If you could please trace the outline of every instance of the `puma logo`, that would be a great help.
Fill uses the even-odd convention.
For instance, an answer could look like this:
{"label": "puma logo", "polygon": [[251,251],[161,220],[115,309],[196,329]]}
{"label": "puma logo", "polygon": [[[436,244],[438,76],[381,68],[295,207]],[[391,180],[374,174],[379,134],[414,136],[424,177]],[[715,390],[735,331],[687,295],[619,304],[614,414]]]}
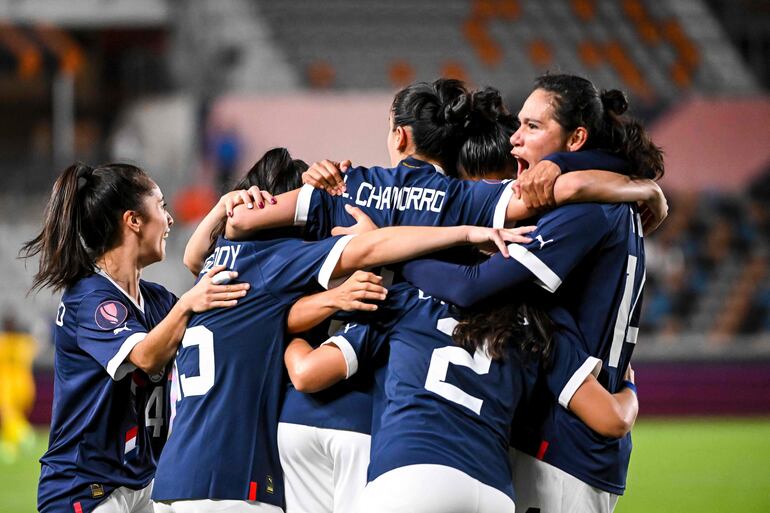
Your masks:
{"label": "puma logo", "polygon": [[543,240],[542,235],[537,235],[534,239],[540,243],[540,248],[538,249],[542,249],[545,245],[554,241],[554,239],[550,239],[546,241]]}
{"label": "puma logo", "polygon": [[122,332],[123,331],[131,331],[131,330],[127,325],[127,323],[123,325],[125,326],[119,327],[113,330],[113,333],[116,335]]}

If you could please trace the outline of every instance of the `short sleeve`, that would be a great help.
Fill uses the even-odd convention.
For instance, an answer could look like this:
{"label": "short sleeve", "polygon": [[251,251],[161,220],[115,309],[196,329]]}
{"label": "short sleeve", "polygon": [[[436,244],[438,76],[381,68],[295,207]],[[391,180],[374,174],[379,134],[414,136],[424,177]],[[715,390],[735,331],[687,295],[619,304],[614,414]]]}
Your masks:
{"label": "short sleeve", "polygon": [[551,365],[545,376],[545,380],[549,389],[562,407],[567,408],[573,396],[589,375],[598,376],[602,366],[601,360],[588,354],[585,350],[586,345],[575,322],[566,310],[559,308],[552,308],[548,313],[557,326],[557,330],[554,334]]}
{"label": "short sleeve", "polygon": [[271,255],[260,263],[260,270],[269,290],[274,293],[287,291],[292,292],[305,290],[316,282],[325,288],[329,288],[332,273],[341,256],[344,249],[354,235],[347,235],[328,238],[320,241],[308,242],[297,239],[290,239],[285,241],[282,246],[275,248]]}
{"label": "short sleeve", "polygon": [[538,222],[536,230],[528,235],[534,240],[527,244],[509,244],[510,256],[530,271],[536,278],[539,285],[550,292],[555,292],[565,278],[599,243],[609,232],[608,221],[601,206],[593,203],[585,203],[562,206],[542,216]]}
{"label": "short sleeve", "polygon": [[336,226],[335,220],[340,216],[339,211],[347,215],[344,209],[344,202],[338,197],[333,197],[322,190],[318,190],[305,183],[301,188],[297,199],[294,222],[295,226],[304,226],[304,236],[307,240],[316,241],[325,239],[330,235],[332,227]]}
{"label": "short sleeve", "polygon": [[359,323],[351,321],[347,323],[321,345],[334,344],[341,351],[345,359],[347,368],[346,379],[351,377],[358,371],[360,363],[373,360],[380,352],[386,343],[387,337],[382,327],[372,323]]}
{"label": "short sleeve", "polygon": [[463,180],[451,180],[447,189],[447,204],[443,210],[452,213],[452,222],[443,224],[470,225],[503,228],[505,224],[505,217],[508,204],[513,194],[512,181],[481,180],[477,181]]}
{"label": "short sleeve", "polygon": [[84,297],[78,308],[77,319],[78,324],[77,337],[77,345],[97,361],[116,382],[137,368],[126,359],[132,349],[147,336],[147,331],[135,314],[134,308],[129,305],[125,297],[116,292],[96,291]]}

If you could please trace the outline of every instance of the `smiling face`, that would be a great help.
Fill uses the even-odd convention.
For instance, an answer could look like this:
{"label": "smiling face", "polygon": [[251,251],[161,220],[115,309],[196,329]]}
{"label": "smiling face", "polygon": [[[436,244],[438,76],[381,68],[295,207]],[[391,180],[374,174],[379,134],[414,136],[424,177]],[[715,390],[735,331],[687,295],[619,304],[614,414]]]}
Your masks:
{"label": "smiling face", "polygon": [[518,163],[518,174],[538,163],[542,158],[551,153],[568,150],[567,143],[569,135],[554,117],[554,104],[553,94],[542,89],[536,89],[529,96],[520,110],[518,117],[521,124],[519,128],[511,137],[510,141],[513,147],[512,152]]}
{"label": "smiling face", "polygon": [[174,222],[172,217],[166,209],[166,203],[158,186],[154,185],[150,193],[144,197],[141,212],[142,226],[140,238],[140,259],[143,266],[163,260],[165,256],[166,239]]}

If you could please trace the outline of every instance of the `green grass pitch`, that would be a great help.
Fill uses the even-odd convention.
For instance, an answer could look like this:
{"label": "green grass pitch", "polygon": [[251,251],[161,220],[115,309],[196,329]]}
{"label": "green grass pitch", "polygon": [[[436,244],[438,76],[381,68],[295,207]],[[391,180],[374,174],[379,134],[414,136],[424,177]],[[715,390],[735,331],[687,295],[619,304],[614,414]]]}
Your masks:
{"label": "green grass pitch", "polygon": [[[753,419],[723,419],[673,420],[641,419],[634,430],[634,448],[628,482],[628,492],[619,502],[615,513],[770,513],[770,418]],[[47,441],[44,433],[40,433],[37,446],[27,457],[12,464],[0,463],[0,512],[5,513],[31,513],[35,511],[36,490],[39,467],[36,457],[44,451]]]}

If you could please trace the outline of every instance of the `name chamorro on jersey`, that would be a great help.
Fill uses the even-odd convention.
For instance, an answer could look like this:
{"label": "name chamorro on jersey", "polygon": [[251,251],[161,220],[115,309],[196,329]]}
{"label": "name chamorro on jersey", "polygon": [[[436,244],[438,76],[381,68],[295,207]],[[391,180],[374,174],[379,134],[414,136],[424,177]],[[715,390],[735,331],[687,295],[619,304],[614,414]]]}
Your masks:
{"label": "name chamorro on jersey", "polygon": [[323,191],[305,185],[300,192],[295,213],[295,225],[305,225],[305,236],[310,239],[322,239],[328,236],[334,226],[350,226],[354,220],[345,210],[345,205],[349,204],[360,207],[378,226],[410,225],[417,226],[438,226],[469,225],[503,227],[507,206],[513,192],[509,182],[485,181],[473,182],[447,177],[441,169],[431,164],[410,157],[401,161],[396,168],[364,167],[353,168],[345,173],[346,193],[340,196],[332,196]]}
{"label": "name chamorro on jersey", "polygon": [[[358,187],[354,201],[357,206],[381,210],[386,209],[393,209],[401,211],[410,209],[418,211],[441,213],[447,191],[424,187],[417,187],[381,186],[364,181]],[[348,193],[344,193],[343,197],[349,198]]]}

